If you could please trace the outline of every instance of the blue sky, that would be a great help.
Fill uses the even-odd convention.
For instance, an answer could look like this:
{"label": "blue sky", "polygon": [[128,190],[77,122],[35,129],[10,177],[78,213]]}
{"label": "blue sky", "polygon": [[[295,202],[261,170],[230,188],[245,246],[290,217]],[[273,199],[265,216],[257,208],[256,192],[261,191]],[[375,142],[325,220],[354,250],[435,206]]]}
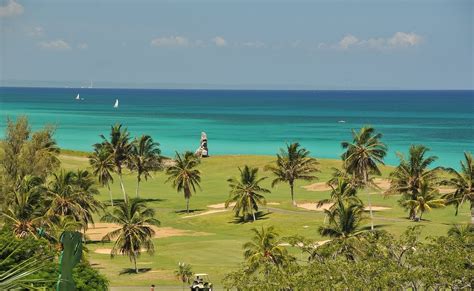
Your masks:
{"label": "blue sky", "polygon": [[92,79],[95,86],[164,87],[186,88],[190,87],[296,89],[473,89],[473,29],[474,1],[423,1],[419,0],[403,1],[224,1],[94,1],[88,0],[76,1],[0,0],[1,42],[1,76],[3,85],[26,85],[45,84],[63,86],[87,86]]}

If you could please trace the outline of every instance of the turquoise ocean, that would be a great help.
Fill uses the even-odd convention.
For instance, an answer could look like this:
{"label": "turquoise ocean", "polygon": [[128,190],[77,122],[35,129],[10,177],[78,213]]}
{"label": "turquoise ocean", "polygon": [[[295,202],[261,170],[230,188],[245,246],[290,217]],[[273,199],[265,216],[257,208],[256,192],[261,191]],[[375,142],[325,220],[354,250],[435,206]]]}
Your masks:
{"label": "turquoise ocean", "polygon": [[[90,151],[92,145],[100,140],[99,135],[107,133],[113,123],[122,123],[135,136],[148,134],[161,144],[164,155],[172,155],[175,151],[194,150],[199,146],[200,132],[206,131],[209,141],[209,151],[210,155],[239,154],[273,155],[286,143],[298,141],[316,157],[338,159],[342,152],[341,141],[351,140],[351,129],[357,129],[364,125],[372,125],[384,135],[383,140],[390,148],[385,163],[393,165],[397,164],[396,152],[406,153],[410,144],[424,144],[431,148],[433,154],[440,157],[436,164],[458,168],[464,151],[474,152],[474,91],[304,91],[192,90],[114,89],[30,88],[1,87],[0,92],[0,132],[3,137],[7,117],[28,116],[33,128],[38,128],[50,123],[56,127],[56,139],[61,148]],[[119,99],[119,108],[113,108],[115,99]],[[83,100],[74,100],[78,93]]]}

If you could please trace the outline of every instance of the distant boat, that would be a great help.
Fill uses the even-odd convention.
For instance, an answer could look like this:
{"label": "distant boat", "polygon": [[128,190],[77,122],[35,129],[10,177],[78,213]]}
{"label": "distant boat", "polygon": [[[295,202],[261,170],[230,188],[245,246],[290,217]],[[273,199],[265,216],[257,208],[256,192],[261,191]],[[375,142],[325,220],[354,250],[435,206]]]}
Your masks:
{"label": "distant boat", "polygon": [[77,94],[77,95],[75,99],[76,100],[81,100],[80,95],[81,94]]}
{"label": "distant boat", "polygon": [[339,120],[338,123],[346,123],[346,121],[344,120]]}
{"label": "distant boat", "polygon": [[113,107],[116,108],[120,107],[119,106],[119,101],[117,98]]}

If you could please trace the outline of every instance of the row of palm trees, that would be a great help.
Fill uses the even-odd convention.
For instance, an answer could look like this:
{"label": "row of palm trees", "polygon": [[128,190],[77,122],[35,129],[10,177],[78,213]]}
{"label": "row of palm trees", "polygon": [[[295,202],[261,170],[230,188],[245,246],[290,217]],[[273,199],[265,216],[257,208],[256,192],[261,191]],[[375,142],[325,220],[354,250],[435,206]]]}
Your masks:
{"label": "row of palm trees", "polygon": [[113,205],[113,197],[111,192],[110,185],[113,181],[113,177],[112,173],[116,173],[119,179],[121,189],[123,194],[124,200],[128,200],[123,180],[123,171],[126,167],[131,171],[136,173],[137,180],[136,191],[136,196],[138,199],[140,184],[143,177],[146,181],[150,176],[150,172],[159,170],[162,166],[161,150],[159,148],[159,143],[153,141],[152,137],[148,135],[142,135],[141,137],[131,140],[128,130],[119,123],[111,127],[110,137],[106,139],[105,135],[101,135],[102,142],[94,145],[94,152],[89,158],[90,164],[101,185],[108,187],[112,207]]}

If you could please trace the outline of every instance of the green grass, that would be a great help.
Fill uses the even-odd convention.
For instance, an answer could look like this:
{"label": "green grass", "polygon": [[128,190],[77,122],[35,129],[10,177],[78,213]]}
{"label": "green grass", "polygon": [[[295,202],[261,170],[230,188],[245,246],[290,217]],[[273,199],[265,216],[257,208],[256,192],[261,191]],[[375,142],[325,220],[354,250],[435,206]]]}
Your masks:
{"label": "green grass", "polygon": [[[97,248],[111,248],[112,243],[89,243],[87,246],[90,251],[90,262],[110,279],[111,286],[181,285],[173,275],[179,261],[191,264],[194,272],[207,273],[215,284],[219,285],[223,275],[236,267],[242,260],[242,244],[250,239],[251,234],[249,230],[254,227],[273,225],[284,236],[299,234],[315,240],[325,240],[318,234],[317,230],[324,220],[324,213],[295,208],[291,205],[288,185],[280,184],[267,195],[267,202],[279,202],[281,205],[271,205],[269,211],[264,207],[265,218],[254,223],[238,224],[234,223],[234,217],[230,211],[190,218],[183,218],[186,214],[176,212],[185,209],[185,201],[182,194],[178,194],[170,185],[165,183],[166,178],[163,172],[159,172],[151,179],[141,184],[141,198],[155,199],[148,204],[157,211],[157,218],[161,221],[162,226],[207,233],[202,236],[178,236],[154,239],[156,252],[152,256],[142,254],[138,262],[139,268],[151,268],[147,273],[119,275],[125,270],[133,266],[127,257],[118,256],[111,260],[110,255],[94,253]],[[263,172],[263,167],[275,159],[271,156],[215,156],[203,160],[200,166],[202,173],[202,190],[192,197],[190,205],[191,209],[202,211],[207,210],[207,205],[225,202],[228,196],[228,186],[226,180],[230,177],[238,175],[238,167],[246,164],[260,168],[260,175],[271,176],[268,172]],[[375,212],[374,224],[396,235],[400,235],[408,226],[418,224],[424,225],[424,236],[445,235],[451,224],[468,222],[470,218],[467,205],[462,208],[458,217],[454,217],[454,208],[437,209],[424,215],[424,221],[417,223],[406,220],[406,212],[397,204],[398,196],[392,196],[387,198],[380,194],[371,195],[373,205],[390,207],[390,210]],[[61,159],[64,168],[73,169],[89,167],[85,154],[76,155],[72,152],[62,151]],[[329,196],[329,192],[310,192],[300,187],[309,183],[298,183],[295,192],[297,201],[309,201],[313,202]],[[333,160],[320,160],[319,181],[326,182],[331,174],[331,167],[341,166],[341,162]],[[134,174],[125,176],[125,185],[128,194],[134,198],[136,181]],[[112,188],[114,198],[119,199],[123,197],[119,187],[118,178]],[[99,200],[108,201],[108,192],[102,188]],[[382,171],[385,178],[391,170],[391,167],[383,167]],[[271,177],[262,184],[270,189]],[[369,194],[361,193],[360,197],[366,202]],[[366,223],[371,223],[367,218]]]}

